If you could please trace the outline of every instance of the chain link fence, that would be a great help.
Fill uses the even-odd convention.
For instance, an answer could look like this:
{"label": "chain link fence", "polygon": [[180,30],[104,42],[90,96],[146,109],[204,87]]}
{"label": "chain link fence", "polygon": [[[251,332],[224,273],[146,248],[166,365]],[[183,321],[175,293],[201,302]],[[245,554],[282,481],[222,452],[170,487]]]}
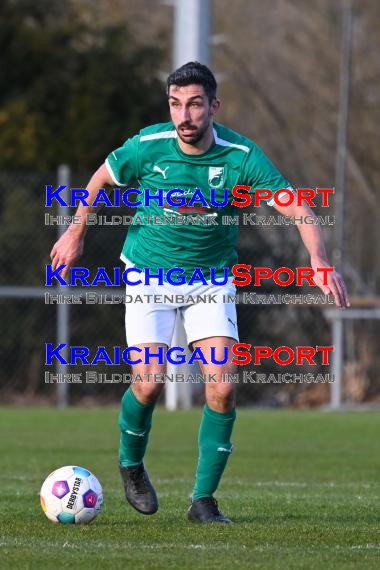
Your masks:
{"label": "chain link fence", "polygon": [[[2,402],[53,404],[57,402],[57,384],[46,382],[46,372],[53,372],[53,366],[45,366],[45,343],[57,344],[57,318],[59,305],[45,304],[45,294],[53,289],[45,286],[45,265],[51,262],[49,254],[58,234],[58,227],[45,224],[44,213],[59,215],[58,207],[45,208],[45,184],[57,184],[57,172],[43,173],[0,172],[0,188],[3,198],[0,208],[1,273],[0,294],[1,316],[1,343],[0,397]],[[329,346],[333,344],[331,323],[321,305],[279,304],[245,304],[241,302],[237,305],[240,341],[251,345],[272,347]],[[331,367],[323,366],[319,357],[317,366],[278,365],[271,359],[263,360],[261,366],[247,365],[239,367],[240,379],[237,389],[238,404],[319,406],[329,402],[331,386],[328,382],[315,383],[275,381],[281,374],[331,374]],[[374,319],[348,319],[345,323],[343,362],[343,398],[347,403],[379,402],[380,382],[377,372],[379,365],[378,344],[380,323]],[[240,219],[239,256],[240,262],[256,267],[269,267],[274,270],[284,266],[294,269],[309,263],[295,226],[277,225],[243,225]],[[70,338],[68,343],[73,346],[87,346],[93,355],[101,345],[112,355],[112,346],[125,346],[124,304],[82,304],[68,306]],[[129,226],[113,225],[90,228],[87,234],[84,255],[80,263],[94,275],[99,267],[104,267],[108,275],[113,275],[113,267],[124,267],[119,256]],[[122,383],[86,383],[68,384],[70,403],[101,405],[118,401],[127,386]],[[365,262],[356,264],[356,256],[366,241],[365,222],[371,214],[371,205],[361,201],[360,230],[354,239],[347,235],[348,248],[354,242],[352,250],[353,260],[347,279],[351,293],[361,296],[361,282],[367,282],[366,275],[361,273],[369,265],[371,256],[367,250]],[[282,289],[271,280],[257,290],[250,286],[237,288],[242,301],[243,293],[251,292],[263,295],[282,295],[317,294],[316,289],[302,288],[292,285]],[[68,367],[68,373],[95,371],[99,374],[131,374],[129,365],[109,366],[103,363],[96,366],[79,365]],[[70,187],[84,188],[90,174],[77,172],[71,175]],[[243,371],[274,377],[269,383],[257,381],[255,375],[243,381]],[[334,227],[327,224],[324,231],[331,252]],[[133,215],[133,208],[112,208],[112,215]],[[203,392],[199,389],[194,392],[194,402],[202,402]],[[255,214],[268,216],[275,212],[264,207]],[[378,263],[375,247],[372,256],[374,264]],[[247,208],[245,213],[253,213],[253,208]],[[327,215],[318,207],[318,214]],[[78,286],[75,293],[83,292]],[[55,293],[63,291],[53,288]]]}

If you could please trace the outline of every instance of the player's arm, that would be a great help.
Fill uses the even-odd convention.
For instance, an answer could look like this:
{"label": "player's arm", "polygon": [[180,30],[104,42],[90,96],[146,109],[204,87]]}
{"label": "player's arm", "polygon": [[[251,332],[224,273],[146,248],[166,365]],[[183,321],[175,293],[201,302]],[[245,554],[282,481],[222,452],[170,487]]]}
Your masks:
{"label": "player's arm", "polygon": [[[310,255],[310,260],[311,266],[315,273],[314,282],[326,295],[331,294],[334,296],[335,302],[338,307],[345,308],[350,306],[348,295],[344,281],[341,275],[336,271],[327,273],[327,285],[323,285],[323,274],[317,271],[318,268],[331,268],[326,252],[323,235],[320,226],[316,223],[317,218],[309,206],[305,203],[299,206],[294,203],[288,206],[279,206],[273,203],[273,207],[282,215],[295,217],[297,226],[304,244]],[[312,216],[316,222],[312,224],[304,224],[296,219],[304,216]]]}
{"label": "player's arm", "polygon": [[[69,272],[70,268],[74,266],[76,262],[83,253],[84,245],[84,240],[87,229],[86,220],[86,215],[97,212],[98,206],[85,206],[80,204],[75,215],[81,223],[71,224],[66,231],[55,244],[50,255],[52,262],[52,270],[54,270],[60,265],[64,264],[68,266],[61,272],[63,279]],[[89,194],[86,202],[93,203],[97,195],[100,188],[104,188],[105,185],[115,185],[104,163],[92,176],[86,188]]]}

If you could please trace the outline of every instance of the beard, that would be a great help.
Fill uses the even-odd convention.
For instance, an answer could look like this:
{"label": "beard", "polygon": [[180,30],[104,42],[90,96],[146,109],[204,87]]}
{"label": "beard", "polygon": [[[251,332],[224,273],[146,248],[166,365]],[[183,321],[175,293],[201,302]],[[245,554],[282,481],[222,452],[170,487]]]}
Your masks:
{"label": "beard", "polygon": [[[177,133],[182,142],[194,145],[201,141],[208,129],[210,124],[210,120],[208,122],[200,127],[196,127],[188,123],[184,123],[180,125],[176,128]],[[184,135],[181,129],[187,129],[191,130],[191,133]]]}

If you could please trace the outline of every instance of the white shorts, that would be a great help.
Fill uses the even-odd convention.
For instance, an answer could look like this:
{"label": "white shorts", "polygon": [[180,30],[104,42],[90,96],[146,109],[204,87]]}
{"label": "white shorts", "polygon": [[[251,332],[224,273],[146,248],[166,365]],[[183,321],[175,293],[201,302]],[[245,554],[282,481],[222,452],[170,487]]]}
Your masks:
{"label": "white shorts", "polygon": [[[235,303],[226,301],[228,295],[232,297],[236,296],[236,287],[232,283],[233,277],[229,277],[227,285],[199,284],[190,285],[186,284],[177,286],[167,283],[160,285],[156,284],[156,280],[152,279],[149,285],[141,284],[133,286],[127,284],[126,289],[127,298],[125,321],[127,342],[128,346],[134,346],[138,344],[153,343],[165,344],[171,347],[177,313],[178,310],[186,333],[188,346],[194,342],[206,338],[224,336],[239,340],[238,335],[236,309]],[[125,268],[134,267],[133,263],[128,260]],[[156,300],[152,297],[147,301],[147,295],[158,296]]]}

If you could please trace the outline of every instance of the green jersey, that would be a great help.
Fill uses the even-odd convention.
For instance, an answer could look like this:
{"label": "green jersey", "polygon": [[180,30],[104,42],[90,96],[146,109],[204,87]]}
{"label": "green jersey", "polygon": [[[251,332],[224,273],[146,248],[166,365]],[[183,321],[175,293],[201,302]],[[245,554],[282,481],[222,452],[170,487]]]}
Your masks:
{"label": "green jersey", "polygon": [[[196,189],[200,189],[207,205],[196,203],[192,206],[176,207],[167,203],[159,205],[158,200],[151,201],[149,206],[138,205],[134,221],[129,229],[121,256],[123,260],[130,259],[138,269],[148,268],[156,273],[159,268],[164,268],[164,273],[175,267],[181,267],[188,279],[198,267],[208,280],[211,267],[216,269],[216,275],[222,275],[225,267],[231,268],[237,261],[237,249],[238,226],[223,224],[222,216],[236,217],[241,209],[233,204],[232,188],[237,185],[251,186],[251,192],[258,188],[270,189],[273,194],[282,188],[287,188],[291,185],[280,173],[262,151],[254,142],[219,124],[214,124],[214,144],[203,154],[192,155],[186,154],[181,150],[174,125],[170,122],[147,127],[109,155],[106,161],[108,171],[117,186],[128,186],[132,180],[138,180],[139,190],[149,189],[151,195],[162,189],[164,197],[172,189],[182,190],[188,204]],[[215,202],[223,203],[228,188],[228,203],[222,207],[210,206],[210,188],[215,191]],[[165,217],[178,222],[187,222],[181,218],[191,217],[189,222],[203,218],[201,223],[173,223],[160,225]],[[157,223],[143,223],[147,216],[156,216]],[[141,194],[138,198],[144,201]]]}

